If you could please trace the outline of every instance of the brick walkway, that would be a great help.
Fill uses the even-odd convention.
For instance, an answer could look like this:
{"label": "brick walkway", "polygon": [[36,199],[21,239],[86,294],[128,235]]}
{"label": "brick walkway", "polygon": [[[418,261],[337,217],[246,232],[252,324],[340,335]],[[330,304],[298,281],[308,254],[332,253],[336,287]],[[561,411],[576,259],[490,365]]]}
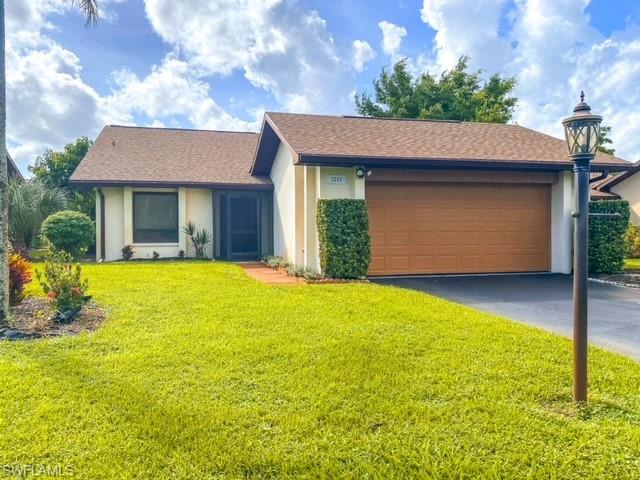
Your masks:
{"label": "brick walkway", "polygon": [[255,279],[264,283],[270,284],[285,285],[302,284],[305,282],[298,278],[290,276],[285,272],[279,271],[268,267],[261,263],[240,263],[239,265],[245,270],[248,275]]}

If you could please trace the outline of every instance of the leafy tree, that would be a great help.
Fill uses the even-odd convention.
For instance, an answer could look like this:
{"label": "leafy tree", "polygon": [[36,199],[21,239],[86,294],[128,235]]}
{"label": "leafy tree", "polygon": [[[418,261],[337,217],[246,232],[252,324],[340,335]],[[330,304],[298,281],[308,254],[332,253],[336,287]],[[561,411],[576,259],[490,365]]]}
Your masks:
{"label": "leafy tree", "polygon": [[70,194],[69,208],[83,213],[95,220],[95,190],[87,187],[70,186],[68,180],[93,143],[86,137],[80,137],[73,143],[67,144],[61,152],[49,149],[37,158],[33,166],[29,166],[29,171],[33,173],[34,177],[48,186],[67,190]]}
{"label": "leafy tree", "polygon": [[379,78],[374,81],[374,100],[366,93],[356,94],[356,110],[361,115],[381,117],[458,120],[497,123],[506,123],[511,119],[518,98],[511,96],[516,83],[515,78],[504,78],[498,74],[493,74],[486,83],[481,81],[481,70],[472,73],[468,71],[468,57],[462,56],[454,68],[441,74],[439,78],[428,73],[422,74],[416,78],[408,71],[406,59],[395,64],[391,73],[383,68]]}
{"label": "leafy tree", "polygon": [[27,248],[31,247],[35,237],[40,234],[42,223],[49,215],[67,208],[68,200],[65,191],[56,187],[49,187],[37,179],[31,179],[27,181],[12,179],[9,183],[9,235],[14,245],[20,244]]}
{"label": "leafy tree", "polygon": [[597,148],[601,152],[613,155],[615,155],[615,150],[613,147],[613,142],[610,136],[612,130],[611,126],[602,125],[600,129],[600,135]]}
{"label": "leafy tree", "polygon": [[[8,188],[6,138],[6,80],[5,57],[5,7],[4,0],[0,0],[0,123],[0,324],[7,322],[9,309],[9,275],[8,254],[9,250],[8,211]],[[98,20],[98,5],[97,0],[69,0],[69,2],[78,7],[87,19],[87,25],[95,25]]]}

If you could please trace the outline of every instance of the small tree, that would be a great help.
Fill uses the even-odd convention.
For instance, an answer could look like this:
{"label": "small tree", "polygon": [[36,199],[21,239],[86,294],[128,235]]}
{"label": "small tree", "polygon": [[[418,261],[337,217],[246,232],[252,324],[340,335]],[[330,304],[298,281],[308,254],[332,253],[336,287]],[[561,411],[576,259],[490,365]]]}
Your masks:
{"label": "small tree", "polygon": [[35,160],[35,164],[29,167],[29,171],[33,173],[34,178],[48,186],[64,189],[69,192],[70,201],[69,208],[84,213],[93,219],[95,218],[95,189],[82,186],[73,186],[68,183],[70,177],[94,142],[85,137],[80,137],[75,142],[67,144],[62,151],[47,150]]}
{"label": "small tree", "polygon": [[88,216],[80,212],[67,210],[55,213],[47,218],[42,225],[42,230],[43,234],[56,250],[61,250],[68,253],[74,258],[78,258],[85,253],[88,247],[94,241],[94,224]]}

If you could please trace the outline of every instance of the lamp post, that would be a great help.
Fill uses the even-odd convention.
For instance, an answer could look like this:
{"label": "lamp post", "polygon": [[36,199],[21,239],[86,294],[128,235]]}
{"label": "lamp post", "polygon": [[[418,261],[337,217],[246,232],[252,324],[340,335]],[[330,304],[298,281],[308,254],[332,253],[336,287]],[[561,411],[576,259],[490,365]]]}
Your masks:
{"label": "lamp post", "polygon": [[563,120],[563,124],[570,157],[574,163],[574,187],[576,192],[575,209],[573,215],[575,219],[574,232],[573,304],[574,308],[573,317],[573,398],[575,402],[587,402],[587,354],[588,342],[587,338],[588,316],[588,241],[590,165],[596,154],[600,132],[601,116],[592,114],[590,106],[584,102],[584,92],[581,92],[580,101],[574,109],[574,115]]}

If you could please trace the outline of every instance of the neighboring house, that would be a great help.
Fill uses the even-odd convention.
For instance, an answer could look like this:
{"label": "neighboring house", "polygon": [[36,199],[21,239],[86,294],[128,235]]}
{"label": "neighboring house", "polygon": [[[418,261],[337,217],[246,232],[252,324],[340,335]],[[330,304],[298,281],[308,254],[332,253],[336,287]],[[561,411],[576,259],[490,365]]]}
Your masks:
{"label": "neighboring house", "polygon": [[631,210],[631,222],[640,226],[640,161],[639,161],[626,171],[613,174],[608,176],[603,180],[593,183],[591,191],[591,198],[594,200],[600,200],[623,199],[629,202]]}
{"label": "neighboring house", "polygon": [[[266,113],[260,134],[106,126],[71,178],[72,183],[97,186],[97,256],[108,261],[120,259],[122,246],[134,244],[136,258],[149,258],[154,250],[164,257],[177,256],[180,250],[194,254],[181,227],[190,220],[214,233],[215,241],[208,253],[224,260],[256,260],[271,253],[314,270],[320,270],[316,224],[316,207],[318,198],[364,198],[368,204],[372,244],[371,275],[548,271],[569,273],[571,269],[571,239],[574,190],[572,168],[564,141],[515,125]],[[626,171],[630,164],[613,156],[598,154],[593,166],[594,171]]]}
{"label": "neighboring house", "polygon": [[24,180],[24,178],[17,166],[10,155],[7,151],[6,157],[7,165],[7,174],[9,179],[16,178],[20,180]]}

